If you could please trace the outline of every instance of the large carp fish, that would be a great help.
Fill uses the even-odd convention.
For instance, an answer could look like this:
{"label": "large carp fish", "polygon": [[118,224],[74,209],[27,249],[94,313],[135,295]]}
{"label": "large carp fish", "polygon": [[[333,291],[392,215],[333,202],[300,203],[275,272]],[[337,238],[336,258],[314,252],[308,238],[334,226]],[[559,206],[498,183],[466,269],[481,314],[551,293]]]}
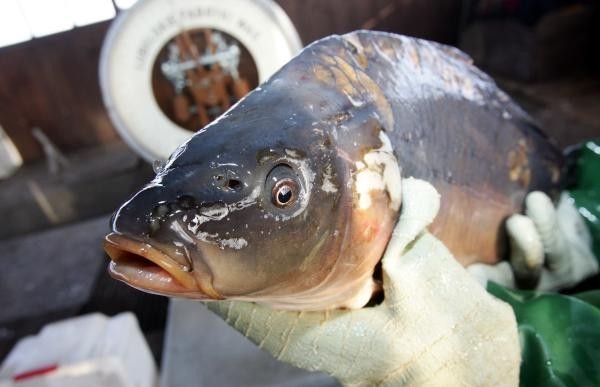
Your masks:
{"label": "large carp fish", "polygon": [[554,195],[560,188],[563,162],[562,155],[537,128],[526,114],[459,50],[428,41],[380,32],[360,31],[340,36],[330,36],[312,44],[213,123],[205,127],[177,149],[149,183],[118,209],[111,220],[112,233],[106,236],[104,248],[111,258],[111,275],[139,289],[158,294],[206,300],[233,299],[256,301],[279,308],[306,310],[363,306],[364,296],[357,305],[357,296],[373,288],[373,274],[389,240],[401,207],[401,177],[411,176],[431,182],[441,195],[441,210],[430,229],[465,266],[475,261],[493,263],[504,255],[503,223],[508,216],[521,211],[525,195],[535,189]]}

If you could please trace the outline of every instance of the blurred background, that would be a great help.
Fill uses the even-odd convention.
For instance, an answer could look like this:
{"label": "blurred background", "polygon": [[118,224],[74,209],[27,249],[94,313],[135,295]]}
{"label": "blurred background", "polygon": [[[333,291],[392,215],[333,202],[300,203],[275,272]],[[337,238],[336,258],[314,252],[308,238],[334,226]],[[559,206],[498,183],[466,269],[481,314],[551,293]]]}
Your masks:
{"label": "blurred background", "polygon": [[[98,74],[100,53],[108,28],[116,17],[129,9],[136,0],[1,0],[0,5],[0,124],[3,146],[0,150],[0,211],[3,215],[0,224],[0,362],[22,336],[35,333],[49,322],[96,311],[111,315],[128,310],[134,312],[157,364],[161,364],[168,304],[168,299],[139,292],[109,278],[106,270],[107,260],[101,248],[101,240],[107,231],[110,212],[153,175],[152,167],[123,142],[108,114],[101,93]],[[563,148],[600,135],[600,7],[596,1],[555,0],[276,0],[297,30],[303,45],[327,35],[361,29],[383,30],[432,40],[459,47],[472,57],[476,65],[492,75],[498,83],[532,115],[542,129]],[[250,75],[247,87],[253,88],[257,80]]]}

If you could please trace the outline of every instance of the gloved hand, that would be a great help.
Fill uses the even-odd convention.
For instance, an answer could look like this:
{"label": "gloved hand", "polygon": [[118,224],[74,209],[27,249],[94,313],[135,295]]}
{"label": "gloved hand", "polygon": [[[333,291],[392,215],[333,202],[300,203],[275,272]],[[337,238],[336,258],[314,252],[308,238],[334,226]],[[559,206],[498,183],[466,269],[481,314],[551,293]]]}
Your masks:
{"label": "gloved hand", "polygon": [[494,265],[474,264],[467,268],[483,285],[490,280],[510,288],[523,287],[538,290],[554,290],[572,286],[599,271],[598,262],[591,249],[592,241],[588,230],[568,194],[563,193],[556,208],[546,194],[537,191],[529,194],[526,199],[526,216],[518,214],[509,217],[506,225],[510,243],[511,252],[510,263],[505,261]]}
{"label": "gloved hand", "polygon": [[374,385],[391,386],[406,385],[518,385],[520,352],[516,322],[512,309],[506,304],[490,296],[457,262],[441,242],[424,229],[434,218],[439,208],[439,195],[430,184],[420,180],[404,179],[402,183],[403,204],[400,217],[383,259],[383,278],[384,300],[381,305],[354,310],[336,310],[317,312],[276,311],[258,304],[237,301],[207,302],[207,307],[222,317],[230,325],[277,358],[305,369],[323,371],[332,375],[346,385]]}

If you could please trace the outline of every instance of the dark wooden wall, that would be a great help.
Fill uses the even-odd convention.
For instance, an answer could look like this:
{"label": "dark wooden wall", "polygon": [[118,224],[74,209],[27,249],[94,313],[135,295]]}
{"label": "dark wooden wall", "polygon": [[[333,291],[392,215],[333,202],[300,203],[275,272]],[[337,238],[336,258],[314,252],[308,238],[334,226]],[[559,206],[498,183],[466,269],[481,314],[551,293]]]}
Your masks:
{"label": "dark wooden wall", "polygon": [[446,43],[455,43],[458,37],[458,29],[460,18],[462,1],[458,0],[276,0],[287,13],[295,25],[304,43],[309,43],[319,38],[336,33],[343,33],[358,29],[372,29],[402,33],[408,35],[431,39]]}
{"label": "dark wooden wall", "polygon": [[39,126],[58,147],[68,152],[75,149],[118,140],[118,136],[112,126],[102,104],[98,80],[98,61],[103,38],[109,23],[101,23],[45,37],[9,47],[0,48],[0,124],[15,143],[25,160],[32,160],[42,156],[41,149],[30,133],[32,127]]}
{"label": "dark wooden wall", "polygon": [[[110,142],[120,141],[109,120],[102,103],[98,81],[98,60],[103,39],[110,22],[104,22],[0,49],[0,123],[28,162],[43,157],[41,149],[30,133],[32,127],[39,126],[58,147],[66,152]],[[277,0],[293,21],[305,44],[332,33],[342,33],[361,28],[375,29],[402,33],[455,44],[461,12],[461,0]]]}

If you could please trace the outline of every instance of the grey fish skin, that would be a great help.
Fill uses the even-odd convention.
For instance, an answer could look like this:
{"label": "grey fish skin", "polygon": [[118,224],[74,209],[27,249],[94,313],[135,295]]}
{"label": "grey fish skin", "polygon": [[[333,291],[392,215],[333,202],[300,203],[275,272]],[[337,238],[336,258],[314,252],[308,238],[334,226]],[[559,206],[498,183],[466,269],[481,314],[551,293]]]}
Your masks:
{"label": "grey fish skin", "polygon": [[329,47],[322,52],[337,52],[333,56],[349,62],[356,69],[362,62],[368,64],[362,69],[380,87],[393,112],[393,128],[388,133],[405,176],[413,176],[431,182],[442,195],[442,208],[431,229],[450,249],[464,265],[477,261],[492,263],[503,257],[506,244],[503,233],[505,219],[513,213],[520,212],[526,194],[534,190],[541,190],[556,198],[561,187],[564,162],[562,153],[535,125],[529,116],[518,107],[488,76],[472,65],[469,57],[457,49],[432,42],[389,34],[360,32],[343,36],[350,44],[350,49]]}
{"label": "grey fish skin", "polygon": [[[237,299],[257,301],[279,308],[310,310],[364,305],[376,287],[371,276],[390,236],[398,214],[400,185],[399,167],[404,175],[429,180],[442,194],[442,208],[432,230],[463,263],[496,260],[500,254],[502,221],[510,214],[519,211],[525,194],[536,188],[550,193],[559,188],[562,165],[561,155],[534,126],[529,118],[458,50],[427,41],[379,32],[359,31],[341,36],[332,36],[315,42],[216,121],[201,130],[177,150],[152,182],[116,211],[104,247],[111,257],[111,275],[141,289],[161,294],[202,299]],[[292,198],[282,206],[278,198]]]}

